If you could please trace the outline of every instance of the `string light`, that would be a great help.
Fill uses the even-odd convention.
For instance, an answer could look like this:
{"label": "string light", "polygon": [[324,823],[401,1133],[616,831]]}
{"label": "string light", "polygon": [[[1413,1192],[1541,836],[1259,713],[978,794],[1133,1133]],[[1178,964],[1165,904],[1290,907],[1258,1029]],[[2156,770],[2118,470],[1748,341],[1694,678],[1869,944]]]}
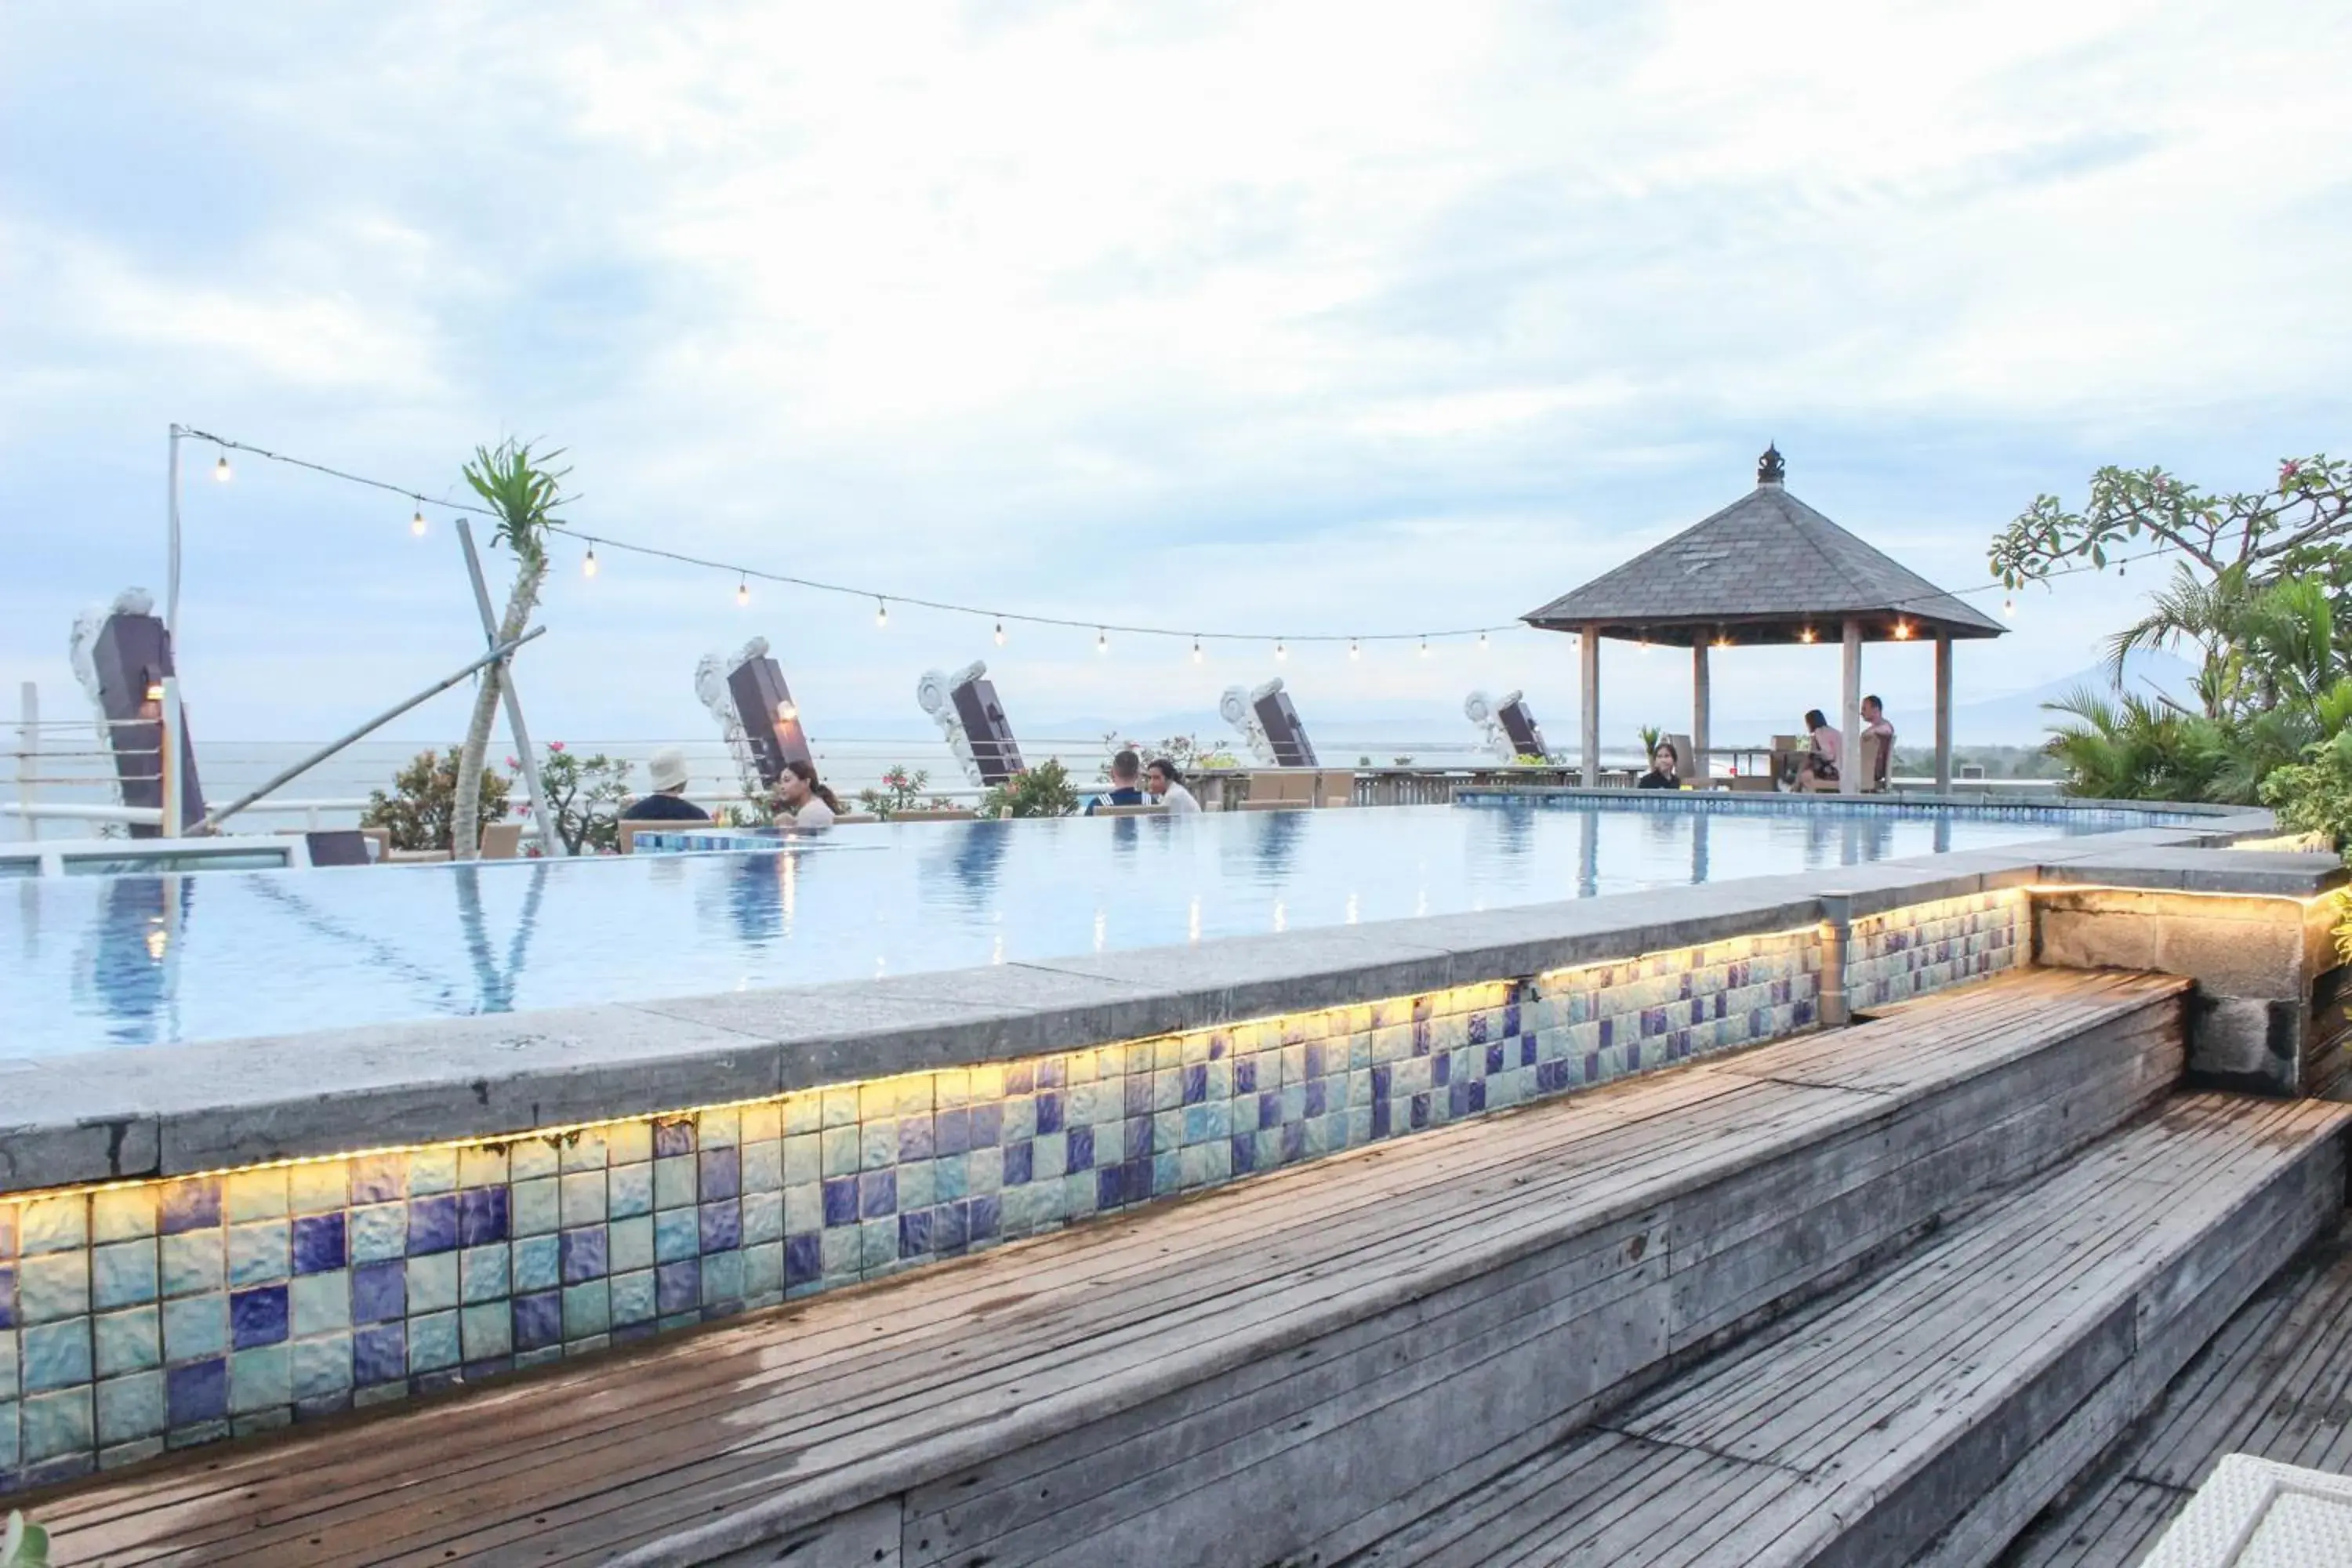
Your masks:
{"label": "string light", "polygon": [[413,515],[410,526],[413,536],[422,537],[427,532],[427,521],[420,508]]}
{"label": "string light", "polygon": [[1489,640],[1487,633],[1482,630],[1479,634],[1477,641],[1478,649],[1482,652],[1486,651],[1489,646]]}
{"label": "string light", "polygon": [[1352,637],[1349,640],[1349,658],[1354,659],[1359,659],[1360,656],[1360,649],[1357,639]]}
{"label": "string light", "polygon": [[1005,645],[1006,636],[1003,621],[999,619],[995,624],[994,634],[995,646],[1002,647]]}
{"label": "string light", "polygon": [[[220,448],[214,471],[216,481],[226,482],[233,477],[229,452],[238,451],[418,502],[411,531],[422,533],[422,496],[412,489],[186,426],[180,432]],[[1087,623],[1075,617],[1004,613],[946,601],[910,599],[919,606],[992,619],[1000,644],[1006,621],[1081,629]],[[1482,647],[1491,647],[1491,631],[1515,629],[1515,626],[1451,628],[1435,633],[1381,633],[1347,636],[1351,657],[1360,657],[1362,640],[1401,642],[1416,637],[1423,658],[1428,656],[1430,639],[1476,637]],[[810,591],[876,597],[877,626],[887,626],[887,597],[868,588],[763,571],[763,579]],[[607,539],[602,542],[616,549],[688,565],[746,574],[746,566],[657,547]],[[2115,557],[2095,564],[2087,561],[2060,565],[2032,575],[2043,581],[2115,566],[2122,575],[2128,563],[2175,552],[2175,547],[2159,545],[2137,554]],[[1204,658],[1202,643],[1212,637],[1235,642],[1258,641],[1264,635],[1237,631],[1188,634],[1173,627],[1122,625],[1121,631],[1145,637],[1192,637],[1196,663]],[[557,521],[549,530],[586,544],[583,574],[593,577],[596,570],[595,539]],[[2004,585],[1998,582],[1975,589],[1937,590],[1921,599],[1962,596]],[[463,502],[438,501],[457,513],[488,517],[485,508]],[[1338,642],[1342,637],[1318,633],[1303,639],[1311,642]],[[1815,628],[1806,627],[1800,636],[1804,643],[1816,641]],[[2014,598],[2005,601],[2002,613],[2015,618]],[[1581,638],[1570,632],[1570,647],[1580,646]],[[1639,638],[1641,651],[1647,653],[1650,642]],[[1098,637],[1108,633],[1108,625],[1098,625]]]}
{"label": "string light", "polygon": [[750,599],[748,584],[748,576],[740,581],[736,599],[739,607],[748,605]]}
{"label": "string light", "polygon": [[2013,597],[2006,597],[2003,602],[2002,612],[2004,616],[2011,619],[2015,618],[2017,612]]}
{"label": "string light", "polygon": [[1285,642],[1278,638],[1275,651],[1275,656],[1278,662],[1286,659],[1286,647]]}
{"label": "string light", "polygon": [[1911,637],[1913,629],[1907,621],[1898,620],[1894,628],[1894,637],[1898,640],[1906,640]]}
{"label": "string light", "polygon": [[1107,654],[1108,650],[1107,630],[1098,627],[1097,632],[1097,653],[1101,654]]}

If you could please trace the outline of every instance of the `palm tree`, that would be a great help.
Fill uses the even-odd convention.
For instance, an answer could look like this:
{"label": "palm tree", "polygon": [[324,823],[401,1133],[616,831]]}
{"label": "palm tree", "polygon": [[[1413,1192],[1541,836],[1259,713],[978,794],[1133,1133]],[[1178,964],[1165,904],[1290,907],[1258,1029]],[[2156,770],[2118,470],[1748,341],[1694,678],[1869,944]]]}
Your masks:
{"label": "palm tree", "polygon": [[[499,643],[510,641],[521,634],[536,604],[548,570],[545,537],[558,521],[553,510],[572,499],[560,494],[561,481],[571,470],[548,467],[563,453],[559,449],[536,458],[530,446],[509,438],[495,448],[480,447],[463,471],[465,479],[489,509],[493,518],[492,546],[504,545],[516,556],[516,574],[498,634]],[[453,812],[453,858],[474,859],[478,850],[478,800],[484,763],[505,679],[504,662],[488,667],[480,681],[459,759]]]}

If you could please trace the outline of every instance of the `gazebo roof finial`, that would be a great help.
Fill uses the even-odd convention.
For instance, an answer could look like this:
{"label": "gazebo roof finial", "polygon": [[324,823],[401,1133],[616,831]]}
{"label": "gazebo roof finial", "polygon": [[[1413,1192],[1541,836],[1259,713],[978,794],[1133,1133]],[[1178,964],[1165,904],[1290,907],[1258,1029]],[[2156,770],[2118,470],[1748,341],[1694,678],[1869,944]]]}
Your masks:
{"label": "gazebo roof finial", "polygon": [[1774,443],[1769,443],[1766,451],[1759,457],[1757,478],[1759,485],[1780,485],[1784,482],[1786,468],[1785,460]]}

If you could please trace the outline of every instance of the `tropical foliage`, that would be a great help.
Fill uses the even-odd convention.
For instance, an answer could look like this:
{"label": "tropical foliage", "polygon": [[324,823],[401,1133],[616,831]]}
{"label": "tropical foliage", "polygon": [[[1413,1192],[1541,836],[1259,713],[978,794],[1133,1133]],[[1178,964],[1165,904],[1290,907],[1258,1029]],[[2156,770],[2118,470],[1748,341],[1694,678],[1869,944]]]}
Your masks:
{"label": "tropical foliage", "polygon": [[[2011,585],[2076,569],[2126,569],[2135,541],[2172,558],[2172,570],[2138,620],[2107,641],[2115,689],[2077,690],[2057,704],[2049,753],[2063,766],[2072,794],[2114,798],[2162,798],[2247,804],[2279,797],[2319,780],[2317,755],[2352,723],[2352,465],[2319,457],[2284,462],[2272,490],[2222,497],[2204,494],[2160,470],[2100,469],[2081,513],[2044,495],[1993,543],[1992,572]],[[2188,700],[2122,689],[2127,656],[2156,647],[2193,655],[2196,667]]]}
{"label": "tropical foliage", "polygon": [[[529,445],[509,439],[496,447],[478,447],[475,458],[464,467],[463,477],[493,515],[492,546],[505,548],[516,560],[515,574],[497,636],[500,644],[522,635],[548,574],[547,539],[558,521],[554,510],[570,499],[561,494],[561,482],[570,470],[549,466],[562,455],[560,450],[536,457]],[[473,823],[482,790],[487,750],[507,677],[503,661],[486,669],[478,685],[468,727],[457,765],[455,818],[460,824]],[[457,859],[473,858],[478,848],[478,828],[467,826],[452,847]]]}
{"label": "tropical foliage", "polygon": [[955,803],[948,796],[926,793],[929,776],[927,770],[909,770],[902,764],[894,766],[880,776],[878,788],[861,789],[856,797],[861,808],[885,820],[906,812],[921,809],[937,810],[951,808]]}
{"label": "tropical foliage", "polygon": [[46,1530],[29,1521],[21,1512],[11,1510],[0,1531],[0,1568],[49,1568],[48,1538]]}
{"label": "tropical foliage", "polygon": [[[562,742],[549,742],[540,762],[540,778],[558,834],[569,853],[617,853],[619,846],[619,815],[628,798],[629,763],[599,753],[584,757],[566,749]],[[528,801],[517,801],[515,809],[518,815],[529,813]],[[506,760],[509,770],[519,769],[519,761],[511,756]]]}
{"label": "tropical foliage", "polygon": [[[386,827],[392,847],[413,850],[449,849],[457,790],[459,747],[442,752],[428,750],[419,753],[395,775],[392,791],[374,790],[360,819],[361,826]],[[500,819],[508,812],[508,782],[502,774],[488,772],[478,779],[476,797],[477,817],[474,837],[478,843],[480,829]]]}
{"label": "tropical foliage", "polygon": [[1013,775],[1007,784],[990,788],[982,797],[978,813],[982,817],[1034,817],[1075,816],[1081,802],[1063,763],[1057,759],[1050,759],[1042,764]]}
{"label": "tropical foliage", "polygon": [[2352,843],[2352,731],[2339,731],[2328,742],[2312,747],[2305,761],[2276,769],[2262,784],[2262,800],[2274,808],[2281,826],[2292,831],[2323,834],[2341,850]]}

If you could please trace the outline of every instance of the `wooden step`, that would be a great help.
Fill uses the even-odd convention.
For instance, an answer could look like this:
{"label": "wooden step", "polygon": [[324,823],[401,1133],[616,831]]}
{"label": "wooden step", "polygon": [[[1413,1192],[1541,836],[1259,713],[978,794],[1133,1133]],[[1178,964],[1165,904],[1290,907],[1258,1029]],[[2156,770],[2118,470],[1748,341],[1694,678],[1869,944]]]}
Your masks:
{"label": "wooden step", "polygon": [[63,1560],[78,1563],[687,1563],[740,1561],[953,1563],[1270,1562],[1314,1544],[1349,1550],[1418,1515],[1425,1489],[1475,1479],[1562,1436],[1685,1358],[1840,1283],[1974,1203],[2134,1117],[2164,1094],[2181,1070],[2183,982],[2107,973],[2029,972],[1934,1007],[1402,1140],[599,1360],[516,1377],[457,1397],[168,1459],[39,1500]]}
{"label": "wooden step", "polygon": [[2338,1474],[2352,1473],[2352,1221],[2341,1223],[2247,1303],[2176,1378],[2121,1444],[2011,1545],[2000,1560],[2003,1568],[2134,1568],[2225,1454],[2239,1453]]}
{"label": "wooden step", "polygon": [[2315,1235],[2336,1223],[2343,1205],[2345,1106],[2200,1095],[2179,1098],[2154,1121],[2119,1132],[1927,1244],[1868,1285],[1823,1301],[1673,1380],[1592,1431],[1541,1455],[1352,1560],[1355,1564],[1527,1568],[1540,1564],[1668,1565],[1985,1563],[2110,1443],[2251,1295]]}

